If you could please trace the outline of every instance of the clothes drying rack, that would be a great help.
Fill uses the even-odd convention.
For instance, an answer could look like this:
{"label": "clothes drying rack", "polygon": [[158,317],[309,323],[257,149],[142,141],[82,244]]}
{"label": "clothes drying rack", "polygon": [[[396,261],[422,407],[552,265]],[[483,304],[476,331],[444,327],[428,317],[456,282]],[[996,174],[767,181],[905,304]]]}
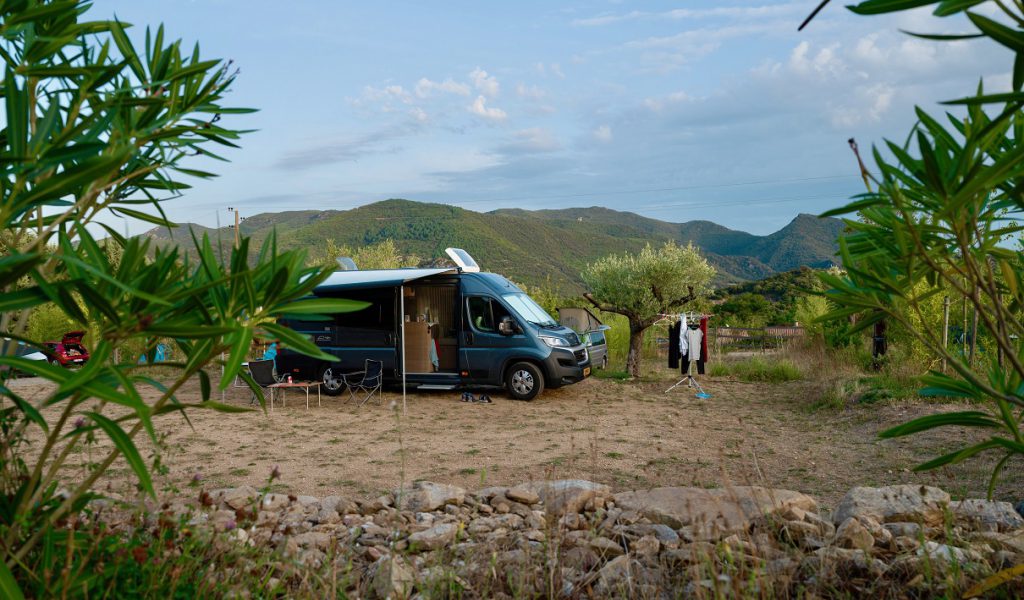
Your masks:
{"label": "clothes drying rack", "polygon": [[[689,372],[692,368],[692,361],[690,366],[689,364],[687,374],[669,388],[665,390],[665,394],[670,392],[684,383],[686,383],[688,388],[694,388],[697,390],[696,397],[702,399],[711,398],[710,394],[706,393],[700,384],[693,375]],[[709,314],[692,312],[688,312],[675,315],[658,315],[664,318],[675,316],[684,315],[691,321],[703,318],[710,318],[714,315]]]}

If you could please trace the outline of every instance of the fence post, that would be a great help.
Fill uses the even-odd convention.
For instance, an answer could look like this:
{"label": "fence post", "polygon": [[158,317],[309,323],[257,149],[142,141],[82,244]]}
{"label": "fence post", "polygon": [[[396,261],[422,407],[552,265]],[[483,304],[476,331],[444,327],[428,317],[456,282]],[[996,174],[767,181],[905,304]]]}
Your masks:
{"label": "fence post", "polygon": [[951,304],[950,297],[946,295],[943,301],[943,324],[942,341],[944,354],[943,354],[941,370],[945,374],[947,366],[947,360],[944,353],[947,351],[948,341],[949,322],[950,304]]}

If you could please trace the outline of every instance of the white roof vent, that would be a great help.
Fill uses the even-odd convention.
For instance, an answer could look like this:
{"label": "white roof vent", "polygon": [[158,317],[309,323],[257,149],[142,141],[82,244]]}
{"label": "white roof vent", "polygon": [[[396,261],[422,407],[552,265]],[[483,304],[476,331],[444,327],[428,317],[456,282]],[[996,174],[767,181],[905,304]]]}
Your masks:
{"label": "white roof vent", "polygon": [[480,268],[476,262],[465,250],[457,248],[447,248],[446,251],[447,254],[462,272],[473,273],[480,272]]}
{"label": "white roof vent", "polygon": [[339,266],[338,270],[347,271],[355,271],[359,269],[353,259],[349,257],[338,257],[336,260]]}

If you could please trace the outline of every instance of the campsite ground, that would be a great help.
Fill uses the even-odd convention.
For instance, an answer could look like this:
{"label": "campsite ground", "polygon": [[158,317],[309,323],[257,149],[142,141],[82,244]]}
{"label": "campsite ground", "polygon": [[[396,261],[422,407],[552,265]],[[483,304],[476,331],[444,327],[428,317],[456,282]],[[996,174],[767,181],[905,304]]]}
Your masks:
{"label": "campsite ground", "polygon": [[[401,391],[387,390],[382,403],[357,408],[343,399],[324,396],[322,406],[306,408],[300,393],[289,393],[287,404],[268,412],[234,414],[190,411],[191,427],[178,415],[160,417],[157,429],[166,433],[164,463],[169,469],[159,480],[165,491],[193,495],[188,486],[198,472],[205,488],[242,485],[265,486],[271,469],[277,465],[282,477],[273,483],[276,490],[320,496],[336,494],[354,498],[371,497],[418,478],[475,488],[549,478],[583,478],[606,483],[619,490],[678,485],[715,487],[730,484],[758,484],[804,491],[832,507],[851,486],[913,482],[938,485],[956,496],[983,497],[992,460],[987,457],[924,475],[909,470],[917,463],[955,448],[976,434],[954,430],[929,433],[898,440],[878,440],[879,430],[929,412],[963,409],[963,405],[904,401],[815,409],[822,392],[822,382],[749,383],[723,378],[705,378],[705,388],[713,397],[701,400],[683,386],[665,394],[673,375],[651,363],[646,370],[653,376],[639,382],[592,378],[578,385],[548,391],[531,403],[511,401],[498,390],[491,405],[462,403],[455,392],[409,394],[407,414],[390,409],[391,402],[401,403]],[[1022,465],[1008,465],[996,497],[1018,500],[1024,481]],[[31,397],[46,390],[37,379],[15,381],[17,391]],[[120,461],[111,472],[115,485],[132,479],[126,463]],[[228,403],[246,407],[250,396],[246,390],[232,389],[227,396]],[[79,454],[82,461],[99,456],[98,447]],[[182,400],[196,400],[198,387],[184,391]]]}

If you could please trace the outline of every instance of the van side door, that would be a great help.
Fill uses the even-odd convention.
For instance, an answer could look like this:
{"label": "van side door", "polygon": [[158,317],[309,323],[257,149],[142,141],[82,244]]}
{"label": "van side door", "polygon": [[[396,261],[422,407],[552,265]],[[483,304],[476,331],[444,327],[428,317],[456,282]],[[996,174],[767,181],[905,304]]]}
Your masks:
{"label": "van side door", "polygon": [[524,334],[504,335],[499,332],[498,325],[503,317],[516,318],[495,298],[481,294],[469,294],[464,297],[462,337],[460,347],[463,369],[469,372],[469,380],[476,383],[490,385],[502,385],[501,369],[505,362],[523,342]]}

